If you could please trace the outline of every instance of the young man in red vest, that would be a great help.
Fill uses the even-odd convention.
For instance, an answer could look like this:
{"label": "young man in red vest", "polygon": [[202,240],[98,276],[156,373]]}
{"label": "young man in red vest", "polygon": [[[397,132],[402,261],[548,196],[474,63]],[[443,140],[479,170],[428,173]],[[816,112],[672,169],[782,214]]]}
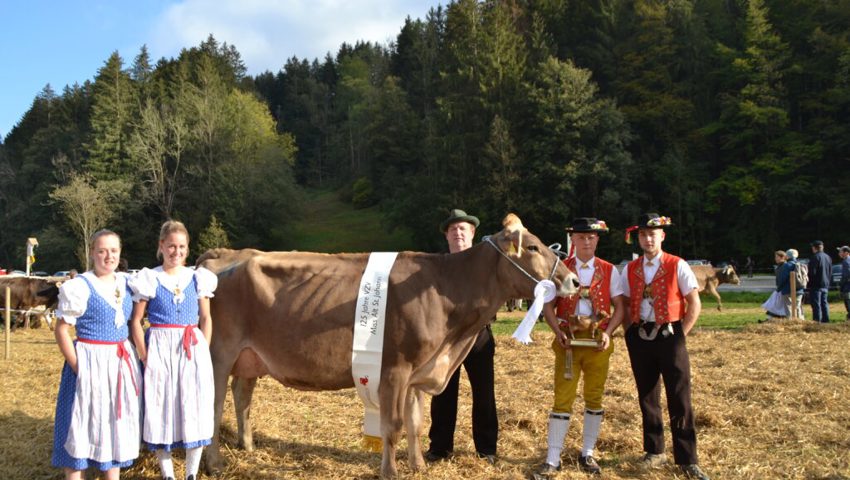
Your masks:
{"label": "young man in red vest", "polygon": [[[587,473],[600,474],[601,470],[593,455],[603,416],[602,400],[613,344],[610,340],[611,333],[621,322],[625,309],[618,272],[612,264],[594,256],[600,233],[609,232],[605,222],[594,218],[577,218],[567,230],[575,250],[575,256],[564,261],[567,267],[579,277],[580,289],[575,295],[557,299],[544,307],[544,316],[556,337],[552,345],[555,354],[554,405],[549,417],[547,459],[533,475],[535,479],[549,477],[562,468],[560,457],[568,427],[580,377],[584,377],[584,398],[585,406],[582,447],[579,459],[579,467]],[[572,338],[587,339],[593,336],[600,342],[598,347],[571,346]]]}
{"label": "young man in red vest", "polygon": [[642,416],[644,455],[641,464],[646,468],[656,468],[665,464],[663,422],[660,405],[660,381],[663,376],[672,433],[674,461],[688,478],[708,480],[697,464],[696,437],[691,399],[690,365],[686,342],[686,337],[697,321],[701,308],[697,281],[692,270],[683,259],[662,251],[665,229],[672,226],[671,218],[649,213],[640,217],[637,225],[626,229],[627,243],[632,230],[638,230],[638,239],[644,255],[628,264],[622,273],[621,281],[623,293],[628,299],[625,339],[636,384]]}

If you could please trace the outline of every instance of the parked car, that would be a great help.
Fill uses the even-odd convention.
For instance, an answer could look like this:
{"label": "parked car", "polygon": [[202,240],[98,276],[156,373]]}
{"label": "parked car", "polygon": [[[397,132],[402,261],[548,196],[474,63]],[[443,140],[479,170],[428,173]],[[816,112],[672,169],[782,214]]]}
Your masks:
{"label": "parked car", "polygon": [[62,271],[58,271],[53,274],[54,277],[66,277],[70,276],[70,271],[66,270]]}
{"label": "parked car", "polygon": [[830,287],[837,289],[840,287],[841,273],[841,267],[842,267],[839,263],[838,265],[832,265],[831,283]]}
{"label": "parked car", "polygon": [[31,271],[31,276],[42,277],[46,277],[50,275],[45,271],[33,271],[32,273]]}
{"label": "parked car", "polygon": [[711,262],[706,259],[692,259],[686,261],[688,265],[697,266],[711,266]]}

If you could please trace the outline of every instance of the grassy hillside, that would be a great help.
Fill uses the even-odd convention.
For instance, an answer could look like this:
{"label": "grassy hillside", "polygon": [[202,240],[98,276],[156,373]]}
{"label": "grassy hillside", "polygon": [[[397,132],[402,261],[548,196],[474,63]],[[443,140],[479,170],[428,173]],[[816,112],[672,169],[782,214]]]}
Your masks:
{"label": "grassy hillside", "polygon": [[307,194],[307,200],[304,204],[305,214],[295,227],[293,249],[329,253],[352,252],[393,251],[413,250],[413,244],[408,231],[398,228],[390,232],[381,222],[381,217],[377,207],[362,209],[354,209],[351,204],[345,203],[337,197],[336,192],[329,191],[309,190]]}

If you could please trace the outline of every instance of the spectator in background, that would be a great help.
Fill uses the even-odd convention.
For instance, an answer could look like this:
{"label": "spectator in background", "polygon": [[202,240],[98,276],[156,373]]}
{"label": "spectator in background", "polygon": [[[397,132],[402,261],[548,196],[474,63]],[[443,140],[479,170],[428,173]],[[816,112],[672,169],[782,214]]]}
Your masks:
{"label": "spectator in background", "polygon": [[781,250],[774,251],[775,271],[775,280],[776,288],[767,301],[762,304],[762,308],[766,310],[767,318],[758,321],[760,323],[775,318],[783,318],[788,316],[790,312],[786,307],[782,298],[783,294],[783,287],[787,289],[786,296],[790,290],[790,286],[787,279],[787,273],[785,270],[786,256],[786,252]]}
{"label": "spectator in background", "polygon": [[747,272],[747,278],[753,278],[754,263],[751,257],[752,256],[747,256],[746,262],[744,266],[744,268]]}
{"label": "spectator in background", "polygon": [[824,245],[822,241],[816,240],[811,243],[812,250],[813,254],[809,262],[809,277],[808,290],[810,297],[810,302],[813,312],[813,321],[821,323],[829,323],[828,289],[831,281],[832,265],[832,260],[824,251]]}
{"label": "spectator in background", "polygon": [[[791,316],[795,316],[797,319],[804,320],[804,316],[802,308],[802,298],[806,286],[804,282],[797,280],[795,286],[796,294],[793,300],[790,295],[790,280],[793,275],[797,279],[801,279],[801,275],[796,275],[798,269],[805,269],[806,267],[798,262],[799,252],[794,248],[786,250],[786,262],[784,266],[785,271],[784,276],[788,286],[787,288],[788,292],[783,293],[783,299],[786,309]],[[806,274],[803,278],[807,277]]]}
{"label": "spectator in background", "polygon": [[843,246],[838,249],[841,259],[841,276],[839,286],[840,294],[845,306],[846,312],[846,321],[850,321],[850,246]]}

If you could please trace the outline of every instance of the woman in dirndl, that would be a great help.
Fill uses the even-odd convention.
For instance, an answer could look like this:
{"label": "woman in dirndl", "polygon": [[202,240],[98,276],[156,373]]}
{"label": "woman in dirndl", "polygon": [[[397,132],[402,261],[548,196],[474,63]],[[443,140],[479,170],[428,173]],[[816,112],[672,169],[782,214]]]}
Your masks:
{"label": "woman in dirndl", "polygon": [[[141,415],[141,370],[136,352],[128,340],[128,319],[133,308],[126,275],[117,271],[121,249],[120,237],[112,231],[102,230],[95,233],[91,240],[91,254],[93,269],[63,283],[60,288],[55,337],[60,350],[65,357],[56,408],[52,465],[64,469],[66,479],[82,479],[85,470],[93,467],[105,472],[107,480],[120,478],[120,468],[130,466],[139,455]],[[70,331],[75,326],[77,339],[73,342]]]}
{"label": "woman in dirndl", "polygon": [[[162,265],[152,269],[142,269],[130,283],[135,303],[131,323],[132,336],[145,365],[144,380],[146,385],[144,399],[145,416],[143,424],[143,442],[157,455],[163,479],[175,479],[171,452],[176,448],[186,449],[185,478],[194,480],[197,475],[203,447],[211,443],[213,432],[214,383],[209,347],[212,330],[209,301],[217,285],[217,276],[203,268],[192,269],[184,266],[188,253],[189,234],[184,225],[177,221],[167,221],[161,227],[157,256],[162,259]],[[142,328],[142,319],[146,310],[151,327],[145,333]]]}

